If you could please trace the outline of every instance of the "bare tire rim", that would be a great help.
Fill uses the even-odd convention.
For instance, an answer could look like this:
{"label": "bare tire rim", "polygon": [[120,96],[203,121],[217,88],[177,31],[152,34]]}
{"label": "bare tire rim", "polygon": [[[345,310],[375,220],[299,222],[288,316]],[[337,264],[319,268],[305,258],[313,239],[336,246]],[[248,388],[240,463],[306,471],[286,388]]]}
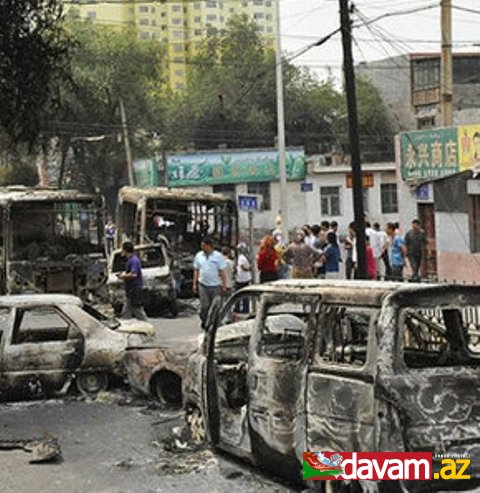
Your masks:
{"label": "bare tire rim", "polygon": [[86,395],[95,395],[102,391],[106,390],[108,386],[108,374],[100,372],[96,372],[94,373],[83,373],[77,376],[77,386],[80,391],[81,392]]}

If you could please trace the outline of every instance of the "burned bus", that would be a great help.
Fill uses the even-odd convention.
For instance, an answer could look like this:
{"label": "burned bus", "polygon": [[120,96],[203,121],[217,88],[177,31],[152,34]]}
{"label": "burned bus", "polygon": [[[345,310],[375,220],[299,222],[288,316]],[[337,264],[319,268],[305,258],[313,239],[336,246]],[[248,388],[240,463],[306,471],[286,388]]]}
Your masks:
{"label": "burned bus", "polygon": [[173,260],[173,268],[177,281],[177,285],[181,285],[181,293],[185,295],[191,291],[193,272],[192,264],[195,253],[199,250],[201,238],[207,236],[213,239],[217,247],[226,246],[232,247],[236,244],[238,235],[238,214],[235,201],[221,194],[197,192],[180,189],[123,187],[119,192],[117,220],[118,233],[117,237],[121,240],[129,239],[138,245],[148,243],[167,240],[170,256]]}
{"label": "burned bus", "polygon": [[107,273],[103,233],[105,210],[103,197],[97,195],[85,194],[70,190],[43,189],[15,186],[0,189],[0,293],[5,294],[32,293],[40,292],[53,293],[70,293],[84,298],[100,289],[106,283]]}

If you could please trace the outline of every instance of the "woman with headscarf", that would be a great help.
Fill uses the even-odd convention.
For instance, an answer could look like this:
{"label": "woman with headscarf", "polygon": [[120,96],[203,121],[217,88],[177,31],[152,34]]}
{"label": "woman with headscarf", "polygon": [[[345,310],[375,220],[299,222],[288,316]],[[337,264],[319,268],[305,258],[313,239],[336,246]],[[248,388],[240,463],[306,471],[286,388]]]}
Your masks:
{"label": "woman with headscarf", "polygon": [[259,252],[257,258],[257,265],[260,275],[260,283],[263,283],[276,280],[278,279],[279,256],[275,248],[275,242],[272,236],[268,235],[262,239]]}

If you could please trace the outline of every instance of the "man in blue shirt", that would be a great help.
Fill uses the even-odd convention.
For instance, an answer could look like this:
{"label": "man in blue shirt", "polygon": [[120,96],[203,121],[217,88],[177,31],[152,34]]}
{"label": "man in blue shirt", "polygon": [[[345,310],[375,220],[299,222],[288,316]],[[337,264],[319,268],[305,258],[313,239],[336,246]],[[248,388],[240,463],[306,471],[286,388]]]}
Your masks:
{"label": "man in blue shirt", "polygon": [[142,278],[141,261],[135,254],[133,242],[127,241],[122,244],[122,253],[127,259],[125,271],[117,274],[118,279],[123,280],[125,285],[125,296],[123,309],[121,318],[135,318],[139,320],[147,320],[142,301]]}
{"label": "man in blue shirt", "polygon": [[391,268],[391,273],[390,280],[403,281],[403,271],[405,263],[404,256],[405,255],[404,248],[404,241],[402,237],[396,231],[395,225],[392,223],[387,223],[386,232],[390,239],[390,253],[389,257]]}
{"label": "man in blue shirt", "polygon": [[206,323],[209,308],[215,298],[227,292],[226,262],[222,254],[214,249],[213,242],[210,238],[204,238],[201,243],[201,250],[196,254],[193,265],[194,268],[192,289],[194,294],[199,294],[200,300],[200,315],[202,328],[206,329]]}

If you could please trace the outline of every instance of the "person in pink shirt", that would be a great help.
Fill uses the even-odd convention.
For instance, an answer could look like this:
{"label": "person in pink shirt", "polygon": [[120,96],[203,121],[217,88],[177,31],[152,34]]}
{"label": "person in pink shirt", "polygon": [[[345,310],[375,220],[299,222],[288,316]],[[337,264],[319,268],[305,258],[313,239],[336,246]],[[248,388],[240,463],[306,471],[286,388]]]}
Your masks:
{"label": "person in pink shirt", "polygon": [[377,270],[373,249],[370,244],[370,240],[368,236],[367,235],[365,239],[366,249],[366,257],[367,271],[369,278],[373,280],[377,280]]}

